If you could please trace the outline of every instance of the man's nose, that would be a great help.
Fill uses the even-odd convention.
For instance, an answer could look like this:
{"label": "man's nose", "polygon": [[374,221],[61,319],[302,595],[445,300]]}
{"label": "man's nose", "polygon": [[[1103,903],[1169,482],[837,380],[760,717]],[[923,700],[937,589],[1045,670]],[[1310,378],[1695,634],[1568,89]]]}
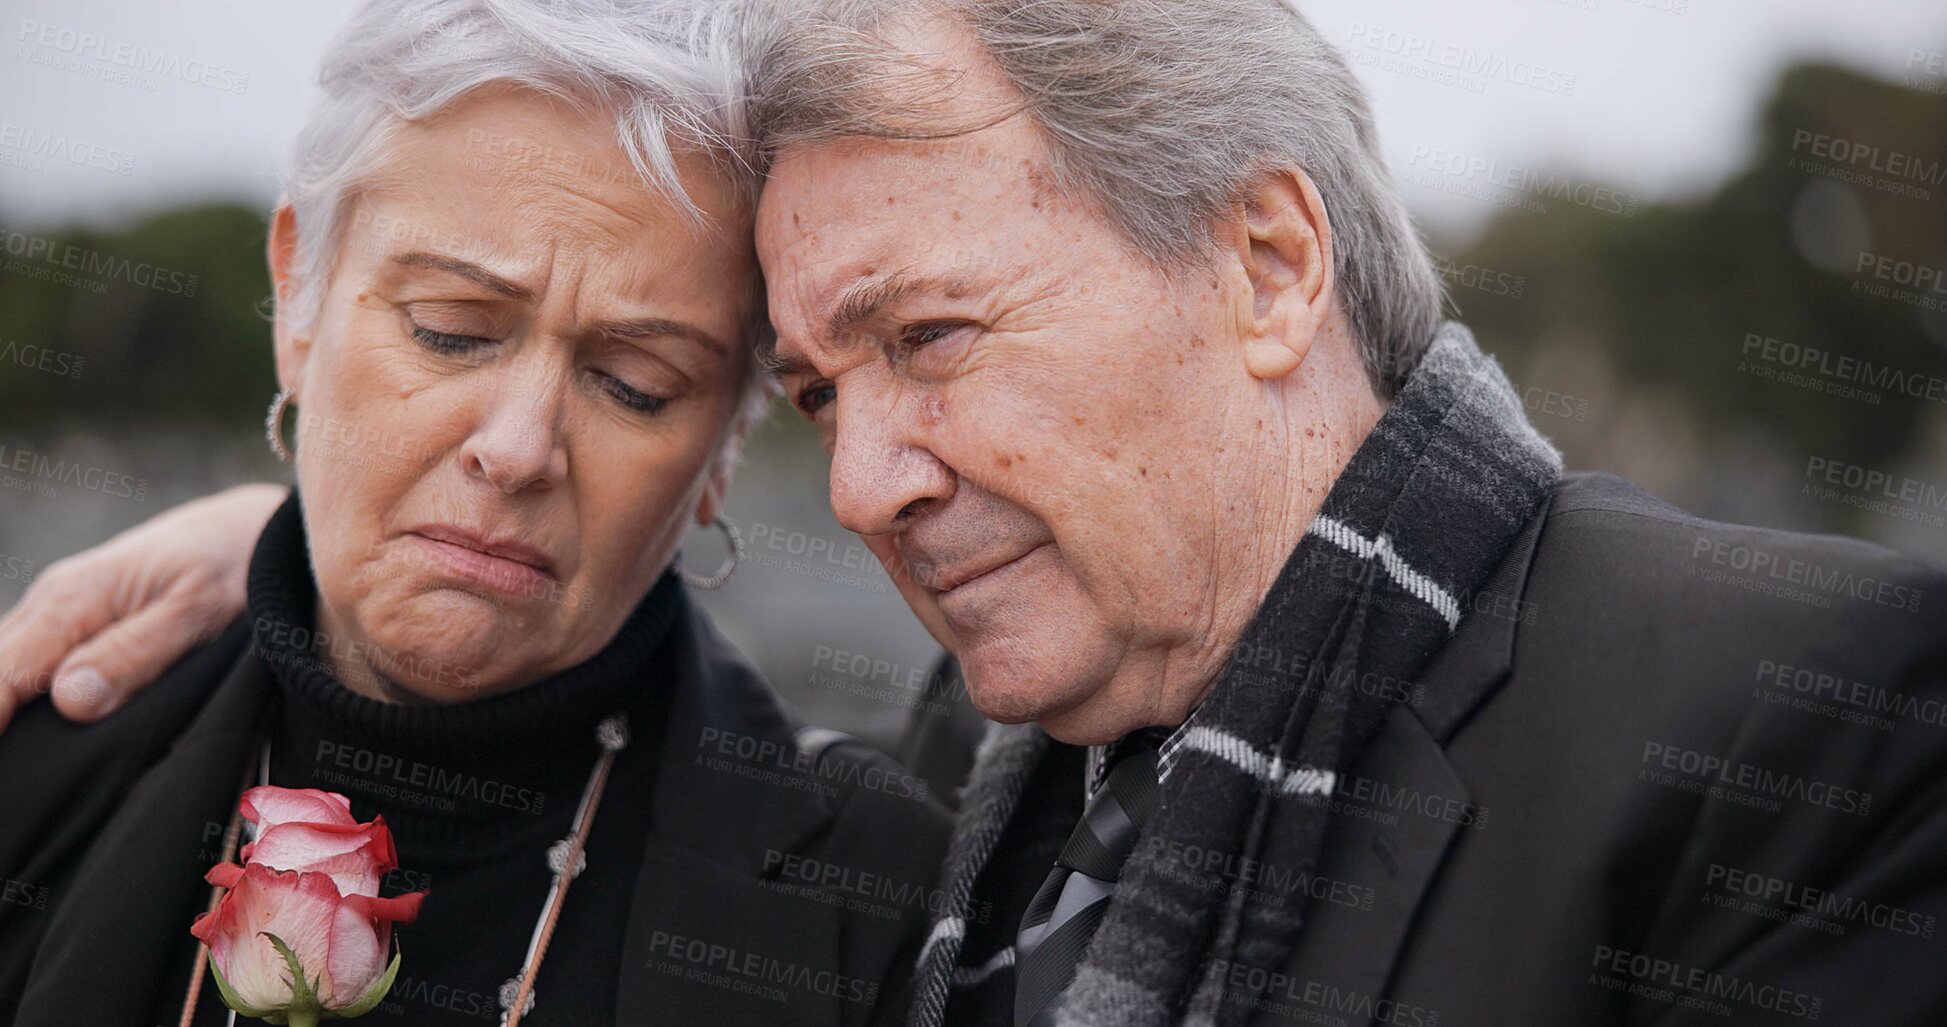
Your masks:
{"label": "man's nose", "polygon": [[954,484],[954,473],[925,446],[916,432],[918,400],[907,389],[871,385],[840,389],[830,479],[830,492],[835,518],[847,529],[864,536],[891,534],[908,514],[930,502],[950,498]]}
{"label": "man's nose", "polygon": [[465,471],[511,495],[535,486],[557,484],[565,479],[568,463],[562,428],[572,369],[552,367],[540,361],[518,361],[493,378],[493,392],[482,400],[480,418],[462,448]]}

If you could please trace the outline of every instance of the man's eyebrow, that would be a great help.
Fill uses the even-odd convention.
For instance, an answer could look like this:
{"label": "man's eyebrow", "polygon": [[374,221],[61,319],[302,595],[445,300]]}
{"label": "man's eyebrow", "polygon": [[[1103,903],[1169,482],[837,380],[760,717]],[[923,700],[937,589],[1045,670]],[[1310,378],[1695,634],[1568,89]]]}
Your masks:
{"label": "man's eyebrow", "polygon": [[674,337],[690,340],[710,350],[719,357],[729,356],[731,348],[716,336],[701,328],[682,321],[664,318],[648,317],[598,322],[594,327],[597,332],[611,337],[634,338]]}
{"label": "man's eyebrow", "polygon": [[[930,291],[953,296],[961,295],[972,288],[965,279],[918,274],[901,270],[863,277],[842,290],[825,319],[824,333],[834,349],[843,350],[861,342],[854,334],[859,327],[877,318],[884,308],[907,296]],[[758,354],[761,366],[778,378],[814,373],[815,369],[809,361],[799,356],[780,354],[775,343]]]}
{"label": "man's eyebrow", "polygon": [[902,270],[860,279],[844,289],[834,303],[826,320],[825,333],[827,338],[842,347],[857,328],[873,319],[883,308],[917,289],[920,282]]}
{"label": "man's eyebrow", "polygon": [[964,295],[975,287],[965,278],[957,275],[936,275],[897,270],[860,279],[844,289],[834,303],[825,323],[826,337],[838,348],[844,348],[852,341],[851,334],[861,326],[875,319],[885,307],[914,294],[932,292],[952,297]]}
{"label": "man's eyebrow", "polygon": [[447,255],[424,251],[415,251],[395,256],[393,262],[404,266],[423,267],[441,270],[472,281],[501,295],[524,300],[533,298],[531,290],[516,284],[478,264]]}
{"label": "man's eyebrow", "polygon": [[809,362],[798,356],[784,356],[777,353],[775,344],[760,349],[757,356],[760,366],[770,374],[780,379],[785,379],[795,375],[810,374],[815,370]]}

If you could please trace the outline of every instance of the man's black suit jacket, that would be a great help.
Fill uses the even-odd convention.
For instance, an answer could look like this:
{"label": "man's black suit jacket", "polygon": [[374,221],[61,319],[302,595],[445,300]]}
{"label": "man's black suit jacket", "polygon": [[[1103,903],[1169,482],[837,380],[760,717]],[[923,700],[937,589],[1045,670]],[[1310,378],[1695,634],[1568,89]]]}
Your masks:
{"label": "man's black suit jacket", "polygon": [[[1226,966],[1239,995],[1262,988],[1251,1023],[1460,1027],[1464,1025],[1947,1024],[1947,816],[1947,575],[1861,541],[1712,523],[1684,514],[1607,475],[1570,475],[1519,539],[1418,682],[1373,684],[1408,695],[1343,782],[1321,867],[1311,878],[1285,871],[1271,853],[1247,887],[1307,893],[1310,924],[1284,966]],[[964,770],[971,718],[919,716],[903,751],[943,792]],[[939,702],[965,694],[944,674]]]}

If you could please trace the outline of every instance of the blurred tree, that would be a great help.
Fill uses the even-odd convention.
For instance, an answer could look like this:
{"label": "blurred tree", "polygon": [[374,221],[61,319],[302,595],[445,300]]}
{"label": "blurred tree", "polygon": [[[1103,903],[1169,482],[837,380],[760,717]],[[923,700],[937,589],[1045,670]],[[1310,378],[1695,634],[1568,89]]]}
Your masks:
{"label": "blurred tree", "polygon": [[[264,257],[266,223],[262,214],[240,206],[206,205],[162,212],[114,232],[79,227],[55,231],[14,233],[0,272],[0,432],[30,430],[40,438],[69,426],[85,426],[112,437],[159,423],[209,423],[228,431],[253,422],[274,390],[269,325],[262,310],[270,292]],[[81,361],[77,374],[72,359],[60,359],[50,367],[35,347]]]}
{"label": "blurred tree", "polygon": [[[1760,113],[1756,146],[1745,165],[1708,196],[1642,206],[1632,217],[1555,199],[1543,213],[1515,209],[1498,214],[1479,238],[1446,261],[1453,304],[1529,395],[1531,410],[1562,394],[1587,404],[1588,416],[1535,417],[1578,465],[1613,468],[1647,480],[1679,501],[1750,515],[1734,495],[1753,488],[1754,468],[1738,465],[1755,454],[1775,461],[1763,493],[1773,499],[1802,491],[1804,463],[1814,455],[1895,472],[1929,424],[1941,424],[1943,393],[1932,400],[1893,388],[1869,388],[1878,401],[1770,379],[1761,367],[1788,374],[1774,355],[1816,349],[1832,357],[1798,369],[1827,388],[1870,384],[1883,368],[1920,382],[1947,378],[1947,292],[1912,290],[1919,302],[1871,294],[1883,282],[1860,262],[1881,255],[1922,267],[1947,269],[1947,96],[1917,92],[1835,65],[1815,63],[1790,67]],[[1846,505],[1806,501],[1784,522],[1878,535],[1885,526]],[[1524,279],[1520,296],[1502,295],[1461,276],[1490,269]],[[1769,360],[1750,337],[1778,340]]]}

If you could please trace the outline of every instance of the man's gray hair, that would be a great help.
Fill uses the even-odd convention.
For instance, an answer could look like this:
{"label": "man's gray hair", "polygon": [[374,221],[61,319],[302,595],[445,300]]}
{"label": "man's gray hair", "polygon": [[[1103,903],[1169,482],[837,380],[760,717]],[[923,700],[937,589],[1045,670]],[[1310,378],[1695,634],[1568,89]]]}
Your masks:
{"label": "man's gray hair", "polygon": [[1429,343],[1442,316],[1443,291],[1431,257],[1412,224],[1383,159],[1367,98],[1343,56],[1285,1],[1270,0],[787,0],[789,12],[756,65],[754,125],[765,153],[849,136],[916,137],[930,128],[911,91],[893,87],[913,55],[897,53],[884,30],[907,18],[940,15],[966,28],[1024,99],[1051,152],[1056,181],[1097,202],[1136,249],[1161,266],[1205,266],[1214,253],[1211,227],[1256,176],[1273,168],[1298,167],[1311,177],[1325,202],[1332,231],[1337,288],[1375,390],[1387,396],[1406,378]]}
{"label": "man's gray hair", "polygon": [[[324,94],[299,133],[284,186],[299,226],[298,275],[301,285],[288,313],[302,323],[314,320],[343,239],[345,219],[361,184],[384,172],[388,145],[399,125],[432,117],[476,89],[503,84],[534,90],[613,116],[615,135],[633,167],[608,172],[632,173],[700,225],[706,220],[679,180],[678,155],[690,153],[706,156],[749,206],[758,188],[746,118],[748,25],[737,6],[713,0],[368,0],[328,46],[319,75]],[[746,343],[760,346],[768,329],[760,276],[753,270]],[[540,160],[585,161],[589,155],[539,153]],[[741,245],[742,221],[720,227]],[[497,144],[518,149],[520,140]]]}

